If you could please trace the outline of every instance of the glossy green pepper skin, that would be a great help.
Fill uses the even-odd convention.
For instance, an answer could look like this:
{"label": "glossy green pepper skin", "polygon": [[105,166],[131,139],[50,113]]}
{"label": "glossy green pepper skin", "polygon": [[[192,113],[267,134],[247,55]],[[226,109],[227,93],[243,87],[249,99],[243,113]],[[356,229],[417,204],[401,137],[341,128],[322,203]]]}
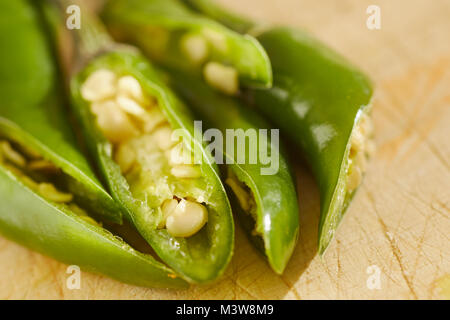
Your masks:
{"label": "glossy green pepper skin", "polygon": [[[90,62],[84,70],[71,80],[71,90],[74,109],[78,114],[86,133],[86,138],[105,178],[112,196],[125,208],[128,218],[161,258],[165,262],[189,281],[198,283],[211,281],[218,277],[225,269],[231,257],[233,249],[234,229],[231,213],[231,209],[217,170],[210,155],[202,146],[202,142],[195,139],[193,120],[184,105],[159,80],[157,75],[143,57],[138,54],[124,51],[116,51],[100,56]],[[164,229],[156,230],[157,221],[148,216],[147,210],[139,205],[130,192],[128,184],[122,175],[119,167],[112,159],[112,146],[102,135],[98,130],[91,116],[88,103],[80,95],[80,87],[88,75],[100,68],[105,68],[121,74],[131,75],[139,81],[145,92],[156,98],[161,109],[164,113],[173,129],[182,129],[189,140],[194,142],[194,148],[200,149],[203,156],[201,167],[202,173],[208,182],[208,188],[213,196],[208,204],[209,218],[207,225],[194,236],[187,238],[177,238],[172,236]]]}
{"label": "glossy green pepper skin", "polygon": [[318,182],[321,199],[321,216],[319,226],[319,252],[323,253],[331,240],[339,223],[343,216],[353,194],[348,194],[345,181],[350,147],[350,137],[362,114],[369,109],[373,92],[371,84],[367,77],[335,53],[304,32],[285,28],[278,28],[262,33],[258,38],[266,49],[274,66],[275,83],[273,88],[267,91],[254,91],[255,105],[279,126],[302,148]]}
{"label": "glossy green pepper skin", "polygon": [[[259,139],[269,140],[269,132],[267,136],[259,136],[258,141],[251,141],[246,144],[245,152],[247,156],[243,164],[238,163],[237,152],[234,152],[233,163],[226,165],[233,173],[238,180],[250,189],[256,204],[256,224],[250,213],[244,211],[238,202],[234,203],[233,209],[239,212],[238,216],[251,239],[262,251],[266,256],[273,270],[281,275],[291,256],[297,242],[299,225],[299,211],[293,176],[284,155],[278,150],[279,146],[271,145],[270,140],[263,144]],[[225,137],[226,129],[237,129],[250,130],[256,132],[260,129],[269,129],[269,124],[261,118],[252,110],[240,104],[238,100],[215,92],[199,79],[191,75],[171,71],[170,82],[187,103],[210,127],[219,129]],[[266,144],[268,153],[279,163],[277,172],[263,174],[268,165],[263,164],[259,156],[256,164],[249,164],[249,143],[264,147]],[[233,156],[223,152],[227,158]],[[231,192],[234,199],[236,196]]]}
{"label": "glossy green pepper skin", "polygon": [[[70,81],[70,92],[72,99],[72,108],[83,130],[85,140],[91,153],[95,160],[112,196],[123,207],[126,217],[152,247],[161,259],[185,279],[194,283],[204,283],[214,280],[223,273],[231,258],[234,244],[234,226],[229,201],[211,156],[205,149],[195,133],[193,120],[188,110],[169,89],[159,80],[159,76],[146,59],[135,49],[110,42],[105,46],[88,48],[83,51],[91,54],[78,61],[83,61],[82,67],[71,74]],[[159,108],[165,116],[173,130],[180,129],[187,140],[191,142],[194,152],[201,155],[201,173],[206,182],[206,188],[210,196],[206,202],[208,210],[208,222],[201,230],[191,237],[185,238],[171,236],[166,229],[158,229],[159,217],[154,208],[135,198],[130,190],[130,186],[121,172],[120,168],[113,159],[113,146],[99,130],[95,118],[90,109],[90,103],[81,96],[80,89],[86,78],[98,69],[107,69],[119,75],[129,75],[138,80],[144,92],[155,99]],[[82,8],[82,14],[86,20],[82,22],[89,31],[90,35],[104,39],[108,37],[90,21],[99,22]],[[82,47],[84,39],[83,27],[75,35],[81,41],[77,44]],[[97,40],[92,43],[102,43]]]}
{"label": "glossy green pepper skin", "polygon": [[[63,111],[59,94],[55,87],[56,74],[49,48],[36,13],[30,3],[24,0],[3,1],[0,6],[0,42],[2,47],[0,63],[0,91],[6,98],[2,104],[0,122],[3,134],[25,146],[34,148],[48,159],[59,165],[81,183],[91,182],[96,187],[97,183],[88,168],[86,162],[72,142],[67,121],[63,121]],[[86,270],[101,273],[121,281],[140,286],[180,288],[187,287],[187,283],[175,275],[173,271],[150,256],[138,252],[103,228],[88,222],[64,205],[47,200],[24,184],[23,180],[7,168],[0,165],[0,233],[12,240],[68,264],[75,264]],[[106,194],[99,185],[93,190],[101,190],[100,194]]]}
{"label": "glossy green pepper skin", "polygon": [[[238,71],[239,79],[244,86],[266,88],[272,85],[272,75],[270,63],[264,51],[256,40],[252,37],[247,35],[243,36],[209,19],[195,13],[178,0],[114,0],[108,2],[103,14],[105,20],[112,33],[137,43],[154,60],[168,67],[175,67],[186,70],[199,72],[199,64],[191,63],[181,52],[179,42],[181,35],[185,33],[202,34],[211,34],[213,44],[209,49],[211,53],[209,60],[232,66]],[[149,31],[158,28],[163,32],[167,32],[167,39],[161,41],[168,42],[157,48],[154,45],[159,34],[150,34]]]}
{"label": "glossy green pepper skin", "polygon": [[[122,219],[120,208],[104,189],[76,144],[64,106],[62,96],[58,90],[57,81],[57,73],[51,59],[51,54],[42,34],[42,28],[34,11],[23,3],[3,2],[0,7],[0,42],[3,49],[0,54],[0,93],[2,97],[2,105],[0,109],[0,131],[1,135],[28,147],[53,163],[71,177],[71,191],[94,213],[108,220],[121,223]],[[29,51],[36,51],[32,55]],[[10,30],[15,30],[13,35]]]}
{"label": "glossy green pepper skin", "polygon": [[230,20],[231,13],[224,14],[225,10],[206,0],[185,0],[198,9],[233,28],[243,32],[260,33],[257,37],[269,56],[274,74],[274,86],[269,90],[254,90],[251,94],[255,102],[255,106],[295,141],[302,149],[314,173],[319,185],[321,200],[321,216],[319,226],[319,251],[322,255],[332,238],[339,223],[354,193],[347,192],[345,177],[349,164],[350,137],[362,114],[369,112],[373,91],[371,81],[360,71],[335,52],[304,32],[288,28],[268,28],[264,31],[256,24],[239,17]]}
{"label": "glossy green pepper skin", "polygon": [[173,271],[150,256],[136,251],[127,244],[103,228],[90,224],[66,208],[50,202],[41,197],[27,187],[10,172],[0,166],[0,201],[2,201],[2,207],[0,211],[0,232],[6,237],[32,249],[68,264],[76,264],[83,270],[101,273],[124,282],[140,286],[170,288],[182,288],[187,287],[187,283],[175,275]]}
{"label": "glossy green pepper skin", "polygon": [[214,1],[208,0],[182,0],[193,9],[198,11],[209,17],[210,17],[216,20],[235,31],[243,34],[248,33],[255,25],[253,22],[247,19],[227,10],[220,6],[215,4]]}
{"label": "glossy green pepper skin", "polygon": [[78,265],[83,270],[101,273],[126,283],[148,287],[175,288],[184,288],[189,285],[176,275],[173,271],[150,256],[136,251],[127,244],[103,228],[90,224],[71,211],[59,206],[44,199],[27,187],[11,173],[0,166],[0,200],[2,204],[0,211],[0,230],[1,234],[31,249],[47,255],[65,263]]}

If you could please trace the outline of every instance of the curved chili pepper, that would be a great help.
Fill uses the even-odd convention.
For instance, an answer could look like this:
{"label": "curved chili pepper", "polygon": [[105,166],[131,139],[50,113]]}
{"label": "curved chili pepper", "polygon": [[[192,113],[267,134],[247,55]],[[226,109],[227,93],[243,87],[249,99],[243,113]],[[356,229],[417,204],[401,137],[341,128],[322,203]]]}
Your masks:
{"label": "curved chili pepper", "polygon": [[[195,132],[191,116],[185,107],[161,81],[149,63],[136,49],[115,44],[108,37],[99,27],[82,6],[83,28],[73,31],[71,35],[76,37],[78,50],[83,53],[75,65],[79,68],[70,78],[70,91],[72,98],[72,106],[83,129],[84,136],[90,150],[95,159],[112,195],[124,208],[126,218],[133,224],[162,260],[188,281],[197,283],[211,281],[223,273],[232,255],[234,239],[234,228],[229,202],[218,175],[218,169],[214,166],[211,155],[205,150]],[[148,173],[141,163],[128,173],[116,161],[119,144],[113,144],[99,126],[98,115],[94,116],[91,103],[84,97],[81,91],[88,78],[100,70],[108,70],[119,77],[130,76],[137,80],[144,93],[153,101],[171,130],[178,130],[190,145],[191,151],[195,154],[200,155],[199,176],[197,180],[179,179],[174,176],[162,153],[153,154],[157,157],[148,164],[161,166]],[[178,236],[171,234],[165,227],[164,202],[174,199],[192,199],[207,206],[207,223],[192,236]],[[89,34],[84,34],[85,30],[89,30]],[[89,48],[90,43],[96,44]],[[143,147],[153,147],[147,144]]]}
{"label": "curved chili pepper", "polygon": [[31,190],[11,173],[0,165],[0,200],[2,204],[0,211],[0,232],[6,237],[41,253],[45,254],[65,263],[78,265],[84,270],[103,274],[124,282],[140,286],[150,287],[177,288],[188,287],[187,283],[177,276],[173,271],[150,256],[137,251],[106,230],[87,221],[69,209],[62,207],[50,202]]}
{"label": "curved chili pepper", "polygon": [[[122,219],[120,208],[102,186],[77,146],[74,135],[70,129],[70,124],[64,110],[63,101],[56,84],[57,76],[55,68],[51,60],[51,54],[46,46],[39,29],[33,30],[32,23],[37,23],[26,16],[31,14],[24,4],[2,3],[2,22],[0,26],[2,49],[0,57],[0,93],[2,100],[0,111],[0,134],[26,146],[42,155],[44,159],[50,161],[71,178],[69,182],[71,190],[90,210],[108,220],[121,223]],[[32,50],[36,51],[35,55],[29,54]],[[14,29],[14,35],[10,33]]]}
{"label": "curved chili pepper", "polygon": [[228,29],[214,21],[196,14],[177,0],[116,0],[108,2],[104,11],[105,21],[113,34],[136,43],[154,60],[169,67],[174,67],[199,73],[208,62],[215,62],[232,67],[237,71],[239,80],[244,86],[269,88],[272,83],[272,75],[270,63],[264,51],[256,40],[252,37],[247,35],[243,36]]}
{"label": "curved chili pepper", "polygon": [[353,158],[355,143],[352,139],[361,127],[361,121],[369,110],[373,91],[370,82],[366,76],[350,65],[338,55],[308,35],[300,31],[283,28],[278,28],[263,33],[258,38],[266,49],[274,66],[276,80],[273,88],[266,92],[260,91],[253,92],[257,106],[289,135],[302,148],[318,182],[321,200],[321,216],[319,226],[319,252],[323,254],[329,243],[357,188],[350,189],[352,164],[357,164],[357,158]]}
{"label": "curved chili pepper", "polygon": [[[244,146],[237,145],[232,155],[227,153],[226,141],[230,139],[224,139],[225,146],[221,153],[233,161],[226,161],[228,172],[226,182],[235,201],[233,207],[237,212],[248,235],[252,241],[266,256],[273,270],[281,274],[285,268],[297,243],[299,223],[299,212],[296,192],[292,172],[284,155],[279,149],[279,143],[275,141],[271,144],[268,131],[269,124],[250,109],[243,106],[235,99],[227,97],[213,91],[197,77],[183,73],[171,71],[170,82],[181,96],[185,99],[189,106],[204,119],[209,127],[219,129],[224,136],[231,130],[242,130],[242,136],[255,134],[256,140],[243,141]],[[246,157],[243,162],[238,159],[238,152],[244,153]],[[257,155],[257,160],[251,163],[251,155]],[[272,163],[262,157],[270,155]],[[254,154],[250,155],[252,148]],[[267,129],[262,131],[258,129]]]}
{"label": "curved chili pepper", "polygon": [[230,11],[225,9],[221,6],[210,0],[182,0],[194,10],[196,10],[202,13],[207,16],[212,18],[218,21],[224,25],[242,34],[248,33],[251,29],[255,27],[255,23]]}
{"label": "curved chili pepper", "polygon": [[354,194],[364,168],[366,159],[373,149],[370,139],[372,132],[368,119],[373,92],[370,80],[361,72],[332,50],[304,32],[287,28],[263,28],[242,18],[229,19],[232,14],[206,0],[185,0],[193,6],[233,28],[243,32],[243,27],[249,28],[244,32],[259,33],[257,37],[269,56],[274,74],[274,86],[269,90],[254,90],[251,94],[255,102],[255,106],[285,132],[302,148],[319,184],[321,200],[321,216],[319,226],[319,252],[323,254],[333,236],[340,221]]}
{"label": "curved chili pepper", "polygon": [[[137,252],[124,242],[101,227],[80,208],[73,203],[69,205],[45,196],[62,196],[52,188],[40,188],[34,178],[38,179],[42,175],[28,176],[27,172],[32,170],[23,163],[26,156],[15,150],[6,141],[2,141],[0,156],[0,232],[5,236],[32,249],[55,258],[65,263],[78,265],[84,270],[101,273],[121,281],[141,286],[183,288],[188,284],[176,275],[173,271],[148,255]],[[51,54],[44,37],[38,17],[28,1],[5,1],[0,4],[0,44],[2,48],[0,63],[0,91],[3,97],[0,120],[2,137],[8,139],[19,148],[26,147],[27,157],[33,158],[40,154],[45,157],[46,161],[57,165],[90,192],[89,197],[100,194],[98,201],[105,202],[101,197],[108,199],[73,142],[61,108],[61,100],[57,90],[55,69],[51,60]]]}

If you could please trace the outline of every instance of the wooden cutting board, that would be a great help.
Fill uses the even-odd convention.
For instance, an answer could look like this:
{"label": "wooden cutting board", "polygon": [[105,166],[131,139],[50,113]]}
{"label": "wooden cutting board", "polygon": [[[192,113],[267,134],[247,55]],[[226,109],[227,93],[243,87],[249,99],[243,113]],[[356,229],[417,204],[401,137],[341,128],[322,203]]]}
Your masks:
{"label": "wooden cutting board", "polygon": [[[227,6],[256,18],[306,28],[360,66],[372,77],[377,87],[373,113],[376,128],[378,152],[372,162],[364,182],[347,213],[334,241],[323,258],[318,257],[316,244],[319,206],[317,188],[310,173],[298,164],[299,197],[301,224],[299,243],[283,277],[274,274],[257,252],[253,249],[240,228],[236,232],[236,248],[233,260],[223,278],[211,285],[194,287],[183,291],[145,289],[122,284],[104,277],[82,271],[81,290],[70,290],[66,288],[67,266],[17,245],[0,237],[0,299],[11,299],[218,299],[345,299],[349,298],[374,299],[450,299],[450,13],[450,2],[446,0],[398,0],[394,1],[328,0],[319,1],[281,0],[222,0]],[[377,4],[381,10],[381,30],[369,30],[366,26],[367,6]]]}

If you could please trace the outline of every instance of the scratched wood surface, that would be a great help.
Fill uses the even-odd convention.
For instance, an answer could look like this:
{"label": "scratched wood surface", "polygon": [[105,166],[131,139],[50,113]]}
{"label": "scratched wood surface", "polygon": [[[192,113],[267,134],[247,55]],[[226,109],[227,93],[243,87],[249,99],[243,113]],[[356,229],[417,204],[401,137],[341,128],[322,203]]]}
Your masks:
{"label": "scratched wood surface", "polygon": [[[122,284],[104,277],[82,272],[81,290],[70,290],[66,288],[67,266],[17,245],[0,237],[0,298],[39,299],[248,299],[345,299],[349,298],[376,299],[450,299],[450,75],[450,2],[445,0],[352,1],[348,0],[305,1],[295,0],[222,0],[226,5],[256,18],[278,23],[304,27],[341,52],[371,75],[377,87],[374,111],[378,152],[372,162],[362,187],[356,196],[333,242],[323,259],[317,256],[318,192],[311,174],[298,164],[298,170],[301,229],[299,244],[283,276],[275,275],[251,246],[240,228],[236,232],[236,248],[234,257],[224,277],[214,284],[206,286],[195,286],[183,291],[145,289]],[[366,27],[366,9],[371,3],[381,7],[381,29],[369,31]],[[373,288],[369,272],[379,270],[379,289]]]}

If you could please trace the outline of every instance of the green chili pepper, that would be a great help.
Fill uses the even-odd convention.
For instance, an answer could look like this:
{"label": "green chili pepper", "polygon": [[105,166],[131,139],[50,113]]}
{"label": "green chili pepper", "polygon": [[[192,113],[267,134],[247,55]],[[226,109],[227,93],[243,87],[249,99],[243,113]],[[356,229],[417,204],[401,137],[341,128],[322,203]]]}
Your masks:
{"label": "green chili pepper", "polygon": [[[83,28],[69,32],[77,41],[78,51],[83,54],[75,65],[79,68],[70,78],[70,88],[73,109],[83,128],[85,138],[113,197],[123,206],[128,220],[132,223],[160,257],[165,262],[189,282],[202,282],[211,281],[223,273],[232,255],[234,236],[234,229],[230,206],[211,156],[202,145],[202,141],[195,132],[191,116],[186,108],[161,81],[149,63],[136,49],[118,45],[110,41],[86,10],[82,6]],[[196,155],[196,163],[175,163],[178,148],[185,149],[189,157]],[[174,132],[183,137],[181,142],[173,140]]]}
{"label": "green chili pepper", "polygon": [[153,60],[168,67],[174,67],[199,73],[203,71],[204,76],[210,85],[228,94],[233,94],[237,93],[240,81],[244,86],[268,88],[272,83],[272,76],[270,63],[264,51],[255,39],[249,35],[242,36],[209,19],[194,13],[177,0],[114,0],[108,2],[104,14],[106,22],[113,34],[120,38],[124,38],[140,45]]}
{"label": "green chili pepper", "polygon": [[[151,257],[136,251],[120,239],[98,225],[84,210],[77,206],[82,200],[60,191],[54,186],[60,173],[52,171],[56,164],[89,192],[89,197],[98,195],[99,207],[112,201],[106,195],[73,142],[73,137],[69,134],[68,123],[63,120],[60,97],[57,90],[55,69],[52,64],[50,51],[45,39],[39,19],[31,4],[26,0],[3,1],[0,5],[0,44],[3,49],[0,54],[0,91],[3,97],[0,120],[2,139],[0,143],[0,231],[3,235],[30,248],[69,264],[76,264],[84,270],[99,272],[125,282],[141,286],[182,288],[188,284],[175,275],[173,271]],[[56,178],[45,182],[41,180],[49,177]],[[32,172],[45,169],[51,172]]]}
{"label": "green chili pepper", "polygon": [[[264,31],[256,24],[247,21],[248,32],[260,31],[257,38],[268,53],[274,73],[274,86],[269,90],[254,90],[252,94],[256,107],[292,138],[302,148],[319,184],[321,199],[321,215],[319,227],[319,252],[323,254],[334,234],[336,229],[360,182],[366,161],[366,157],[372,153],[373,144],[370,140],[372,133],[371,125],[368,117],[373,91],[370,81],[366,76],[336,53],[306,33],[288,28],[268,28]],[[193,5],[207,14],[212,14],[216,19],[242,31],[243,24],[235,21],[246,21],[242,18],[227,19],[222,10],[207,0],[187,0]]]}
{"label": "green chili pepper", "polygon": [[[63,101],[56,84],[56,73],[51,61],[51,55],[38,29],[33,29],[36,22],[29,17],[33,13],[22,4],[4,2],[1,9],[2,18],[0,22],[0,39],[3,49],[0,54],[0,94],[2,98],[2,106],[0,110],[0,132],[2,136],[21,144],[38,153],[45,159],[31,165],[37,170],[46,168],[44,160],[51,162],[68,176],[69,189],[92,211],[111,221],[118,222],[122,221],[120,209],[109,194],[105,191],[77,146],[64,110]],[[29,51],[37,51],[33,56]]]}
{"label": "green chili pepper", "polygon": [[335,53],[303,32],[279,27],[263,33],[258,38],[266,49],[274,65],[276,85],[268,92],[254,91],[255,102],[265,114],[281,127],[301,146],[318,181],[321,198],[321,215],[319,227],[319,253],[323,253],[331,240],[340,221],[358,185],[366,161],[365,157],[371,153],[369,140],[371,133],[370,125],[365,115],[369,110],[373,91],[369,79]]}
{"label": "green chili pepper", "polygon": [[[222,153],[226,158],[228,172],[226,181],[235,200],[234,207],[252,241],[266,256],[273,270],[281,274],[289,260],[295,247],[298,236],[299,219],[297,198],[292,173],[284,156],[279,150],[278,135],[271,144],[268,131],[269,125],[250,109],[243,106],[235,99],[221,95],[213,91],[197,77],[183,73],[171,71],[170,82],[187,102],[202,118],[206,120],[209,127],[219,129],[223,135],[232,134],[233,145],[228,148],[227,142],[231,142],[228,136],[224,140],[226,147],[222,150],[216,150],[216,158],[223,162]],[[245,159],[239,159],[241,155],[245,155]],[[269,154],[271,159],[266,159]]]}
{"label": "green chili pepper", "polygon": [[218,21],[224,25],[238,32],[243,34],[248,33],[248,31],[254,28],[255,24],[247,19],[227,10],[220,6],[215,4],[214,1],[208,0],[182,0],[193,9],[198,11]]}
{"label": "green chili pepper", "polygon": [[0,230],[3,235],[21,244],[68,264],[76,264],[84,270],[103,274],[124,282],[140,286],[180,288],[187,287],[187,283],[175,275],[173,271],[157,261],[150,256],[136,251],[127,244],[104,229],[91,223],[71,210],[48,201],[37,194],[26,186],[10,172],[0,165],[0,200],[2,204],[0,212]]}

